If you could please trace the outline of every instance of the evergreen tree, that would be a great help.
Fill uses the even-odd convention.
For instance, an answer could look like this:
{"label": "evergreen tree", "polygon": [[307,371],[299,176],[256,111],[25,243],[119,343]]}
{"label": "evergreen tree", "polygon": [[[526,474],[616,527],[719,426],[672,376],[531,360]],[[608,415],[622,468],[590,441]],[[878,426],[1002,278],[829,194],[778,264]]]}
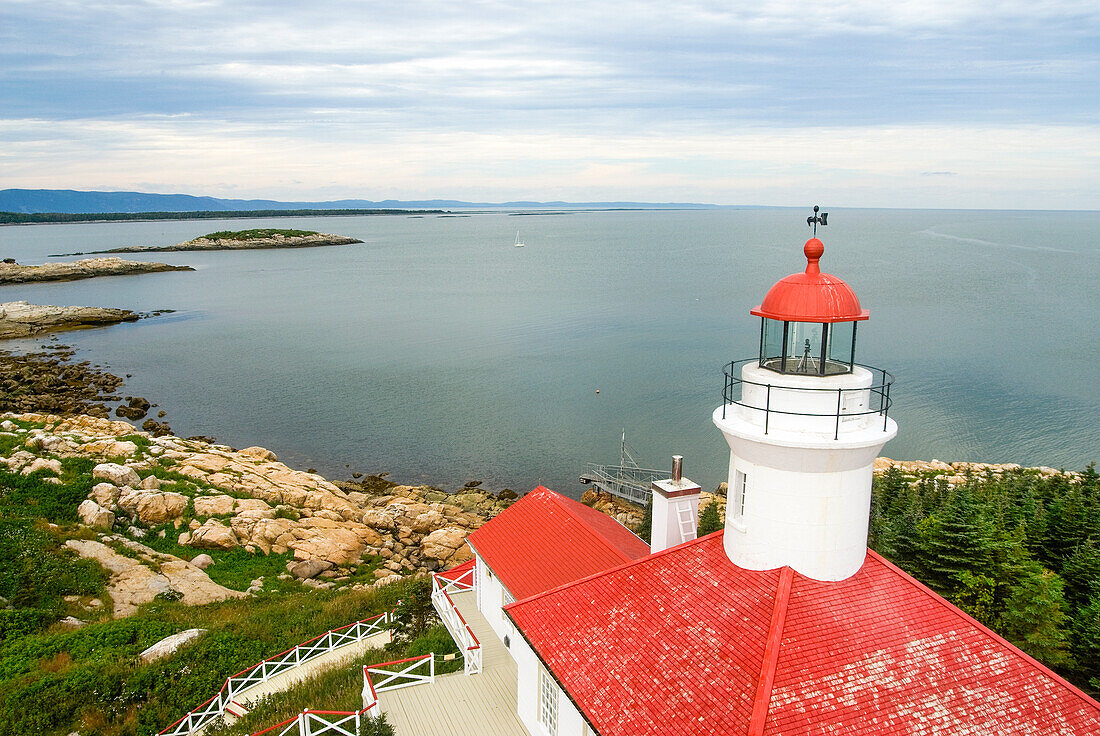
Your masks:
{"label": "evergreen tree", "polygon": [[385,713],[380,713],[376,716],[367,715],[361,719],[361,723],[358,736],[395,736],[395,732],[393,727],[388,721]]}
{"label": "evergreen tree", "polygon": [[928,578],[926,582],[938,591],[949,596],[960,585],[961,573],[984,574],[990,571],[995,546],[992,528],[975,502],[969,488],[962,485],[947,496],[945,505],[936,513],[924,520],[918,527],[921,536],[920,565],[926,572]]}
{"label": "evergreen tree", "polygon": [[697,535],[701,537],[719,530],[723,529],[723,524],[718,513],[717,502],[713,500],[704,509],[700,514],[699,518]]}
{"label": "evergreen tree", "polygon": [[428,578],[414,579],[408,584],[404,595],[395,610],[391,630],[393,648],[403,648],[422,635],[438,618],[431,601],[432,583]]}
{"label": "evergreen tree", "polygon": [[1100,690],[1100,594],[1092,598],[1089,604],[1080,611],[1074,622],[1072,634],[1072,651],[1078,671],[1082,674],[1093,690]]}
{"label": "evergreen tree", "polygon": [[1014,581],[1001,618],[999,628],[1000,633],[1028,653],[1051,666],[1062,666],[1069,663],[1069,645],[1066,627],[1067,622],[1062,580],[1057,574],[1043,568],[1036,560],[1028,558],[1016,563],[1010,573]]}
{"label": "evergreen tree", "polygon": [[1065,598],[1071,612],[1075,612],[1087,605],[1090,600],[1100,593],[1100,547],[1090,538],[1077,547],[1062,567],[1062,577],[1065,583]]}

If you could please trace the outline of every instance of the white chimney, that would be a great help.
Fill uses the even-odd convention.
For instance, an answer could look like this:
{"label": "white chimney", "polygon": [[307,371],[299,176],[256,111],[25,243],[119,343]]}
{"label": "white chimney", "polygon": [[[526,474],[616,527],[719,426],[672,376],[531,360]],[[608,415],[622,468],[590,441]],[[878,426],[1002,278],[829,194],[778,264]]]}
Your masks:
{"label": "white chimney", "polygon": [[673,457],[673,467],[671,479],[652,482],[652,497],[651,552],[657,552],[695,539],[697,535],[698,521],[698,508],[701,490],[699,485],[682,476],[682,456],[677,455]]}

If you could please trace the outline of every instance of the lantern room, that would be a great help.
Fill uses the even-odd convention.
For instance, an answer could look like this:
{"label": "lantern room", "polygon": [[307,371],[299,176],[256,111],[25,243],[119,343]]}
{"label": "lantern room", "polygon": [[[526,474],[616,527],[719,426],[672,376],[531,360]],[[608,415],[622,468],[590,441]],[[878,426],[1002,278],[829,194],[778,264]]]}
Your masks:
{"label": "lantern room", "polygon": [[783,374],[828,376],[853,372],[855,364],[856,323],[869,318],[869,311],[862,309],[853,290],[840,278],[820,271],[819,261],[824,252],[823,242],[815,237],[807,241],[804,247],[807,264],[805,272],[790,275],[776,283],[769,291],[760,305],[751,310],[751,314],[761,317],[759,367]]}

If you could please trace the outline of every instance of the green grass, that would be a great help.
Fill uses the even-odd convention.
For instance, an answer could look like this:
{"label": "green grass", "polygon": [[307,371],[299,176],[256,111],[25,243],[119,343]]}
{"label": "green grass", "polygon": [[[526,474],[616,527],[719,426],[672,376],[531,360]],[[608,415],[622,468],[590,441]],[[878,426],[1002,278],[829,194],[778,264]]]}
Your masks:
{"label": "green grass", "polygon": [[38,471],[26,476],[0,469],[0,518],[42,518],[55,523],[75,522],[77,518],[76,508],[87,496],[93,485],[91,474],[94,462],[84,458],[61,458],[63,484],[49,483],[44,479],[51,476],[45,471]]}
{"label": "green grass", "polygon": [[[75,730],[86,736],[127,736],[157,732],[217,692],[226,677],[330,629],[391,609],[404,591],[402,585],[369,591],[314,591],[258,597],[196,607],[158,601],[143,606],[138,613],[125,619],[90,625],[75,631],[31,634],[0,643],[0,736],[31,733],[62,736]],[[189,628],[205,628],[207,633],[171,657],[147,665],[136,661],[136,654],[165,636]],[[358,690],[354,688],[329,700],[318,699],[296,708],[342,704]],[[375,662],[392,658],[380,653]]]}
{"label": "green grass", "polygon": [[213,240],[219,239],[240,241],[257,238],[268,238],[277,235],[288,237],[296,237],[319,234],[315,231],[310,231],[291,229],[258,228],[238,231],[217,231],[200,237]]}
{"label": "green grass", "polygon": [[[261,551],[254,554],[242,548],[203,550],[180,545],[178,539],[180,533],[188,530],[185,526],[176,530],[172,524],[167,524],[151,530],[141,542],[158,551],[188,560],[201,553],[209,554],[214,560],[214,564],[205,570],[211,580],[230,589],[244,591],[249,587],[253,579],[264,576],[266,589],[272,586],[281,587],[276,578],[280,573],[285,573],[287,563],[293,559],[293,553],[271,554],[264,555]],[[165,531],[165,537],[158,536],[160,531]]]}

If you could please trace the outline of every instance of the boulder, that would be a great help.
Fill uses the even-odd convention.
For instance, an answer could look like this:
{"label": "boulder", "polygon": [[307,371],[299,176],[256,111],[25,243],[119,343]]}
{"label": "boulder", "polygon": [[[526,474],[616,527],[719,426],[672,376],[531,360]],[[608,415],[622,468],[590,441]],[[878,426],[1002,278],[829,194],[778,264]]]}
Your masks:
{"label": "boulder", "polygon": [[239,454],[265,461],[273,462],[278,460],[275,453],[263,447],[254,446],[239,450]]}
{"label": "boulder", "polygon": [[287,569],[291,574],[300,579],[311,579],[323,572],[335,568],[334,564],[330,562],[321,560],[304,560],[300,561],[287,563]]}
{"label": "boulder", "polygon": [[186,630],[162,639],[140,653],[139,658],[142,662],[147,663],[163,658],[175,653],[180,647],[202,635],[207,630],[195,628]]}
{"label": "boulder", "polygon": [[[136,453],[138,447],[133,442],[116,440],[112,438],[101,438],[87,442],[80,446],[81,454],[103,457],[129,457]],[[133,431],[132,426],[129,431]]]}
{"label": "boulder", "polygon": [[60,461],[56,459],[44,458],[37,458],[24,466],[20,472],[25,475],[41,470],[46,470],[55,475],[60,474],[62,469]]}
{"label": "boulder", "polygon": [[114,507],[116,504],[121,492],[119,488],[110,483],[99,483],[92,487],[89,498],[101,506],[109,509]]}
{"label": "boulder", "polygon": [[[208,554],[203,553],[198,555],[191,559],[191,564],[199,568],[204,570],[215,563],[212,557]],[[180,543],[183,544],[182,540]]]}
{"label": "boulder", "polygon": [[420,545],[421,554],[426,557],[440,561],[449,561],[456,556],[457,550],[465,548],[465,540],[468,532],[462,529],[452,527],[448,527],[434,531],[422,539]]}
{"label": "boulder", "polygon": [[362,514],[362,523],[373,528],[381,530],[391,530],[395,528],[395,515],[387,510],[379,509],[369,509]]}
{"label": "boulder", "polygon": [[411,527],[414,532],[422,534],[426,534],[446,526],[446,520],[440,512],[434,509],[430,509],[419,514],[412,521]]}
{"label": "boulder", "polygon": [[214,495],[212,496],[202,496],[194,498],[194,505],[195,515],[203,517],[225,515],[232,513],[234,505],[234,499],[227,495]]}
{"label": "boulder", "polygon": [[9,471],[15,472],[37,459],[35,455],[24,450],[19,450],[5,460],[0,457],[1,462],[8,466]]}
{"label": "boulder", "polygon": [[193,530],[187,545],[194,548],[229,549],[240,546],[239,540],[233,530],[215,519],[210,519],[201,526]]}
{"label": "boulder", "polygon": [[127,486],[131,488],[137,488],[141,482],[141,478],[132,468],[114,463],[104,463],[96,466],[93,470],[93,478],[99,478],[118,486]]}
{"label": "boulder", "polygon": [[162,481],[153,475],[150,475],[143,479],[140,485],[140,489],[151,490],[157,490],[161,487]]}
{"label": "boulder", "polygon": [[113,526],[115,519],[115,515],[92,500],[88,499],[83,501],[78,508],[78,513],[83,523],[94,528],[105,529],[109,529]]}
{"label": "boulder", "polygon": [[250,498],[236,500],[235,507],[236,512],[253,511],[260,510],[264,511],[271,510],[270,505],[261,499]]}
{"label": "boulder", "polygon": [[188,498],[180,493],[142,490],[122,491],[118,500],[119,507],[126,511],[144,525],[154,525],[164,523],[181,517],[187,507]]}

